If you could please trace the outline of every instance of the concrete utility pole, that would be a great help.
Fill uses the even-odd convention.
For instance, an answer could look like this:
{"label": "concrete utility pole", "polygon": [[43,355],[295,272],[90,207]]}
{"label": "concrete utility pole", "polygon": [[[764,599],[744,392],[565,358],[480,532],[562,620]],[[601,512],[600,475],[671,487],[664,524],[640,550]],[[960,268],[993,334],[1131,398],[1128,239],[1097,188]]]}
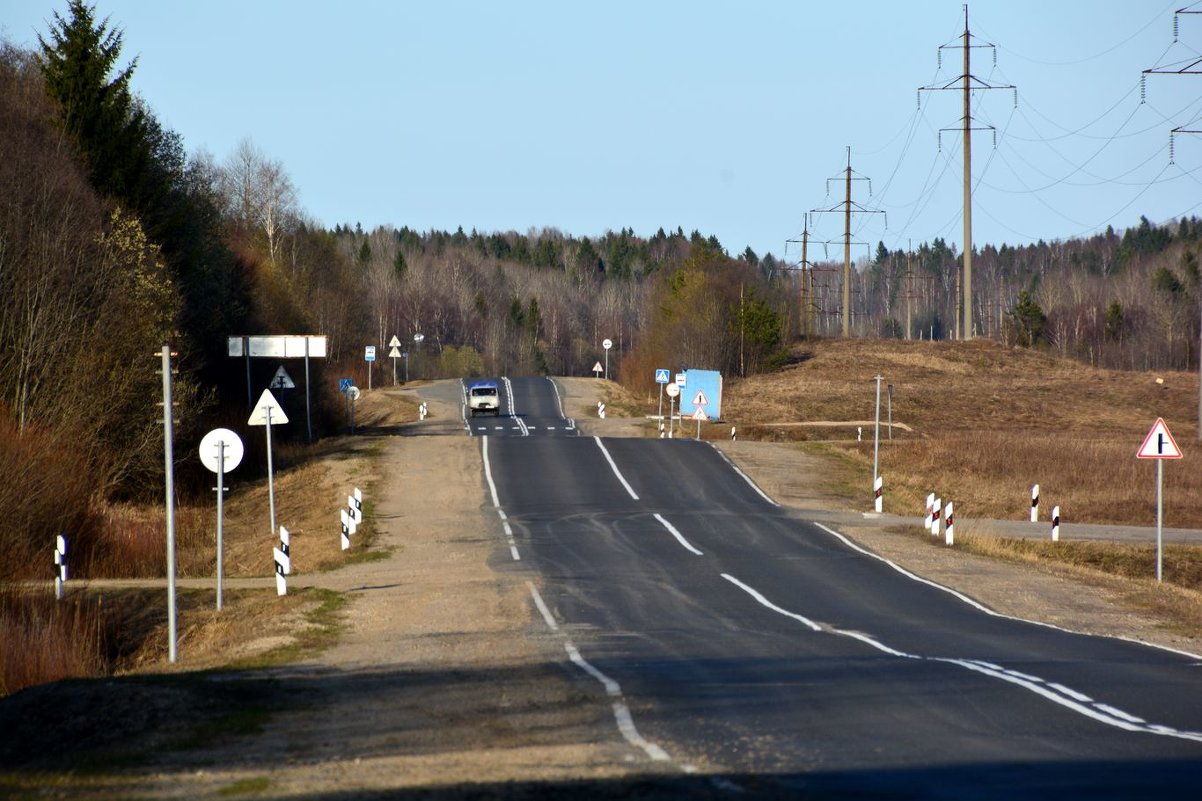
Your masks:
{"label": "concrete utility pole", "polygon": [[[801,259],[796,268],[785,268],[799,270],[801,282],[799,293],[800,309],[800,323],[802,336],[809,340],[812,333],[812,319],[815,306],[813,266],[808,259],[808,246],[811,240],[808,228],[808,220],[809,214],[804,215],[803,228],[800,239],[786,239],[786,254],[788,248],[788,244],[800,242],[802,247]],[[828,241],[823,241],[819,244],[828,245],[833,243]]]}
{"label": "concrete utility pole", "polygon": [[[850,146],[847,146],[847,165],[844,171],[845,200],[828,209],[812,209],[810,213],[827,213],[842,212],[844,216],[844,260],[842,302],[842,337],[850,337],[850,325],[851,311],[850,302],[851,280],[851,213],[886,213],[881,210],[869,209],[851,200],[852,180],[870,180],[865,176],[853,175],[850,160]],[[830,181],[835,179],[828,179],[828,193]],[[871,185],[869,189],[871,195]]]}
{"label": "concrete utility pole", "polygon": [[[994,60],[996,64],[996,47],[990,43],[974,44],[968,22],[968,6],[964,5],[964,32],[959,38],[960,44],[946,44],[939,47],[939,64],[942,68],[942,50],[947,49],[963,49],[963,73],[944,83],[919,88],[920,100],[922,91],[949,90],[958,90],[962,92],[962,119],[959,128],[963,138],[963,278],[961,285],[960,301],[963,311],[956,318],[956,325],[960,330],[960,337],[967,340],[974,336],[972,317],[972,210],[971,133],[974,129],[971,111],[971,94],[973,89],[1015,89],[1015,105],[1017,105],[1017,91],[1013,85],[990,84],[972,75],[970,53],[972,48],[988,48],[994,51]],[[980,130],[996,130],[991,126],[985,126]]]}
{"label": "concrete utility pole", "polygon": [[[1145,102],[1143,95],[1145,90],[1146,76],[1152,74],[1191,75],[1202,75],[1202,57],[1171,65],[1143,70],[1141,78],[1141,103]],[[1200,323],[1199,340],[1199,399],[1197,433],[1196,438],[1202,442],[1202,323]],[[1173,43],[1178,43],[1179,25],[1179,16],[1202,14],[1202,9],[1187,7],[1179,9],[1174,13],[1173,24]],[[1202,130],[1179,126],[1170,131],[1169,164],[1174,162],[1174,137],[1178,134],[1202,134]],[[1200,297],[1200,312],[1202,312],[1202,297]]]}

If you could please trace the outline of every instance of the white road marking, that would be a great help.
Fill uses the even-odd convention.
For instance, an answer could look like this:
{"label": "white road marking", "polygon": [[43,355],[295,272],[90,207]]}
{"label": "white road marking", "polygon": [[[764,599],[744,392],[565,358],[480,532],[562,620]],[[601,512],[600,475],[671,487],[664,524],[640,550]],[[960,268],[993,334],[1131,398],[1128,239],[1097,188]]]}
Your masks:
{"label": "white road marking", "polygon": [[688,542],[680,532],[668,521],[660,513],[655,513],[654,516],[677,540],[685,549],[700,557],[703,553]]}
{"label": "white road marking", "polygon": [[486,480],[489,487],[492,500],[505,532],[513,560],[520,561],[520,556],[512,529],[500,504],[497,489],[492,476],[490,460],[488,454],[488,435],[482,437],[482,449],[484,468]]}
{"label": "white road marking", "polygon": [[502,377],[503,382],[509,399],[509,404],[510,416],[524,436],[528,436],[528,432],[527,427],[523,419],[517,415],[511,381],[508,377]]}
{"label": "white road marking", "polygon": [[757,493],[766,501],[773,506],[779,507],[781,505],[769,496],[747,475],[713,443],[708,443],[735,472]]}
{"label": "white road marking", "polygon": [[1151,733],[1187,740],[1202,742],[1202,732],[1174,729],[1168,726],[1148,724],[1136,716],[1106,704],[1090,700],[1088,696],[1060,684],[984,661],[941,657],[930,657],[899,651],[864,633],[845,630],[826,625],[821,625],[803,616],[779,607],[753,588],[728,574],[722,574],[722,577],[744,590],[763,606],[779,614],[799,621],[814,631],[854,639],[881,651],[897,657],[956,665],[1021,687],[1074,712],[1104,724],[1127,731]]}
{"label": "white road marking", "polygon": [[[949,587],[917,575],[886,558],[856,544],[842,534],[817,521],[811,521],[815,526],[837,538],[848,547],[860,553],[880,561],[910,579],[947,593],[980,611],[997,618],[1017,621],[1071,634],[1082,634],[1072,630],[1046,622],[1007,615],[996,611]],[[1172,653],[1189,658],[1202,659],[1198,654],[1157,644],[1114,635],[1088,635],[1092,636],[1108,636],[1112,638]]]}
{"label": "white road marking", "polygon": [[[662,747],[645,739],[638,731],[619,684],[587,661],[583,657],[570,639],[564,637],[563,644],[569,659],[578,667],[601,684],[610,698],[615,721],[622,736],[630,744],[641,749],[654,761],[670,761],[670,757]],[[533,583],[528,582],[528,586],[536,606],[553,632],[559,632],[559,627]]]}
{"label": "white road marking", "polygon": [[632,499],[638,501],[639,497],[634,491],[619,470],[616,464],[598,436],[593,438],[604,455],[615,475],[626,490]]}

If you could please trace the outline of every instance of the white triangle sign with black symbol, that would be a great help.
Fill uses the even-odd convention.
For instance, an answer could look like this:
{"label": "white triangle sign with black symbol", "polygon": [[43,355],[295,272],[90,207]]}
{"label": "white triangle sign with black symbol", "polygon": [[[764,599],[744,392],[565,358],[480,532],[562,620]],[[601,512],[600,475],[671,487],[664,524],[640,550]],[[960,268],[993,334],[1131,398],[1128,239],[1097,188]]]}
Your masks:
{"label": "white triangle sign with black symbol", "polygon": [[1178,459],[1183,458],[1182,453],[1176,443],[1162,418],[1158,418],[1137,454],[1137,458],[1144,459]]}
{"label": "white triangle sign with black symbol", "polygon": [[295,388],[295,384],[283,366],[281,365],[274,375],[269,387],[275,389],[291,389]]}
{"label": "white triangle sign with black symbol", "polygon": [[289,422],[288,418],[281,406],[270,390],[264,390],[252,412],[248,421],[248,425],[256,426],[275,425],[284,424]]}

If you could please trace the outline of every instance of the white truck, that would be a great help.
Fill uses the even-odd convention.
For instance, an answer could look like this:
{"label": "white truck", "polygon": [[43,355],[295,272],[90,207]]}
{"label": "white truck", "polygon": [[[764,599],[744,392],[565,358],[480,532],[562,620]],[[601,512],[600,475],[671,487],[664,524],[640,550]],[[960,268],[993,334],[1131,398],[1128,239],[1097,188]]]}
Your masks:
{"label": "white truck", "polygon": [[481,381],[471,384],[468,388],[468,404],[472,418],[480,414],[491,414],[499,417],[500,409],[500,398],[497,383],[492,381]]}

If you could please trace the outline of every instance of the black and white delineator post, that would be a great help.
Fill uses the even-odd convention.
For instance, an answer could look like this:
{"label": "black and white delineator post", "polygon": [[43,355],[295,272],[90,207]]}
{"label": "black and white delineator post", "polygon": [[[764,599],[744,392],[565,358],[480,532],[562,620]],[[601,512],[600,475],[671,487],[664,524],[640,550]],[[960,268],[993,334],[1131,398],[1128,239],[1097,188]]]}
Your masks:
{"label": "black and white delineator post", "polygon": [[926,500],[925,514],[923,520],[924,529],[926,527],[929,531],[931,515],[934,507],[935,497],[934,493],[929,493]]}
{"label": "black and white delineator post", "polygon": [[1138,459],[1154,459],[1157,463],[1157,506],[1156,577],[1158,582],[1162,582],[1163,518],[1163,464],[1165,459],[1182,459],[1183,455],[1162,418],[1158,418],[1137,454]]}
{"label": "black and white delineator post", "polygon": [[290,542],[290,535],[285,527],[279,526],[280,546],[273,548],[276,577],[277,596],[287,595],[287,585],[286,576],[291,573]]}
{"label": "black and white delineator post", "polygon": [[954,504],[950,500],[945,507],[945,543],[948,547],[954,545]]}
{"label": "black and white delineator post", "polygon": [[348,505],[347,510],[350,523],[350,534],[353,535],[357,532],[357,525],[363,521],[362,505],[362,492],[357,488],[355,488],[352,495],[347,496]]}
{"label": "black and white delineator post", "polygon": [[1053,542],[1057,542],[1059,539],[1060,527],[1060,508],[1058,505],[1053,507],[1051,525],[1052,523],[1051,534],[1051,538]]}
{"label": "black and white delineator post", "polygon": [[219,612],[223,607],[223,494],[229,489],[225,486],[225,473],[238,467],[245,451],[241,438],[229,429],[219,428],[211,431],[202,438],[199,448],[200,457],[203,465],[208,469],[217,474],[216,541],[216,608]]}
{"label": "black and white delineator post", "polygon": [[1030,522],[1034,523],[1038,521],[1038,513],[1040,489],[1039,483],[1032,486],[1031,497]]}
{"label": "black and white delineator post", "polygon": [[877,475],[874,481],[874,509],[877,514],[883,513],[883,476]]}
{"label": "black and white delineator post", "polygon": [[356,525],[350,516],[348,509],[344,508],[340,511],[341,527],[341,550],[349,550],[351,543],[350,536],[354,531]]}
{"label": "black and white delineator post", "polygon": [[264,426],[266,430],[267,460],[270,516],[270,530],[274,533],[276,529],[276,521],[273,479],[273,462],[271,428],[274,425],[287,424],[289,420],[279,403],[269,390],[265,389],[260,397],[249,418],[248,424],[254,426]]}
{"label": "black and white delineator post", "polygon": [[63,600],[64,594],[64,586],[68,576],[67,557],[67,541],[65,536],[60,534],[56,538],[56,543],[54,556],[55,572],[55,591],[57,600]]}
{"label": "black and white delineator post", "polygon": [[938,536],[940,532],[942,502],[942,498],[936,497],[933,503],[930,521],[930,528],[932,536]]}

